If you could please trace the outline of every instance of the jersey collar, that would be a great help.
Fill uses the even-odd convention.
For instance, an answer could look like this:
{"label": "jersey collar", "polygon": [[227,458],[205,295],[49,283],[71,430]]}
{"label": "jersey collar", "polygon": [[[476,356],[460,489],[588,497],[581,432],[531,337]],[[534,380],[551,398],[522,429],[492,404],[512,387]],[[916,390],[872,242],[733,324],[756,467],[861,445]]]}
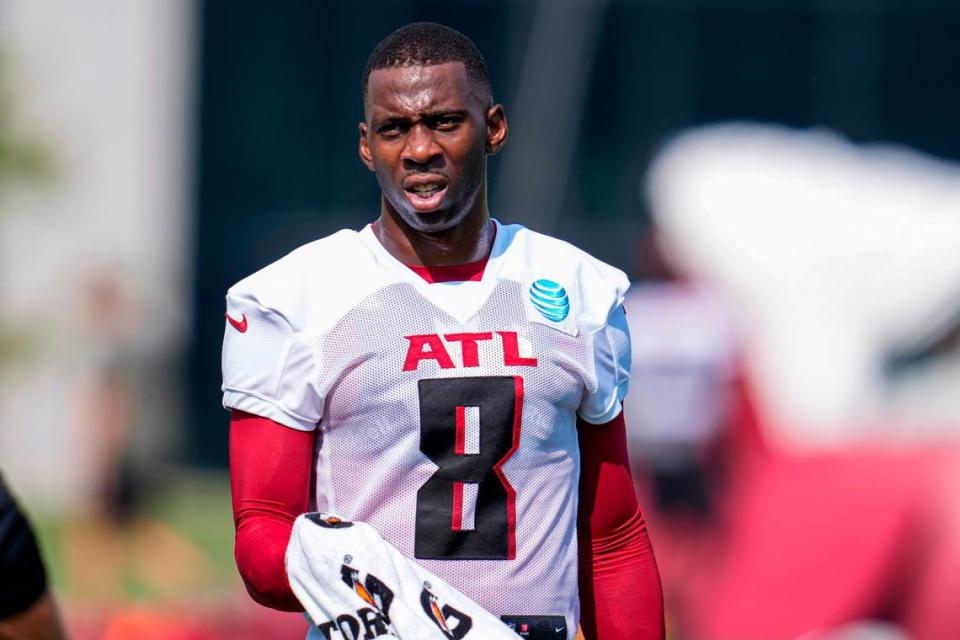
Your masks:
{"label": "jersey collar", "polygon": [[494,242],[481,279],[477,281],[428,282],[388,252],[380,242],[373,231],[372,224],[366,225],[359,233],[360,238],[373,254],[377,262],[397,280],[411,284],[419,293],[452,316],[464,321],[476,314],[486,301],[498,280],[500,271],[511,243],[511,234],[495,219],[491,218],[496,230]]}

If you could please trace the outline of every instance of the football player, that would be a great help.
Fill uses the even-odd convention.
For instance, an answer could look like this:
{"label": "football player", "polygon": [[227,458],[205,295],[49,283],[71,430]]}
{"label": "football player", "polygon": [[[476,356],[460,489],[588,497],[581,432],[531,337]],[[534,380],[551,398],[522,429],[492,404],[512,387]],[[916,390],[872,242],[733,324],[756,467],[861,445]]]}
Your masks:
{"label": "football player", "polygon": [[223,403],[231,411],[230,448],[237,564],[250,594],[260,603],[282,610],[303,610],[290,588],[283,559],[295,517],[312,508],[369,524],[401,552],[531,638],[572,639],[579,624],[589,640],[663,638],[664,630],[659,576],[629,471],[621,403],[629,380],[630,344],[622,303],[627,284],[624,274],[562,241],[492,219],[487,208],[486,157],[502,149],[509,129],[502,105],[494,103],[486,64],[474,44],[459,32],[433,23],[413,23],[389,35],[371,53],[362,78],[364,121],[359,124],[359,156],[375,175],[382,193],[379,218],[359,231],[344,230],[306,245],[233,286],[228,292],[223,357]]}

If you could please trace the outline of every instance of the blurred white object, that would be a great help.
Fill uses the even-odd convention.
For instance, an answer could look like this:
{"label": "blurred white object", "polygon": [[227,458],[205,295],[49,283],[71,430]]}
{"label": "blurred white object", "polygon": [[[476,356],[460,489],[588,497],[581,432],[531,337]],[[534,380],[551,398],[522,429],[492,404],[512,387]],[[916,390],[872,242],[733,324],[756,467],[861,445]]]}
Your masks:
{"label": "blurred white object", "polygon": [[954,317],[960,301],[960,168],[908,150],[890,147],[857,147],[831,133],[746,124],[727,124],[696,129],[680,136],[665,148],[652,167],[647,187],[655,219],[685,269],[723,290],[748,322],[750,369],[760,392],[762,417],[777,430],[765,435],[784,446],[821,448],[870,441],[912,441],[960,435],[960,381],[953,372],[950,397],[939,397],[937,416],[893,391],[885,371],[890,353],[935,332]]}

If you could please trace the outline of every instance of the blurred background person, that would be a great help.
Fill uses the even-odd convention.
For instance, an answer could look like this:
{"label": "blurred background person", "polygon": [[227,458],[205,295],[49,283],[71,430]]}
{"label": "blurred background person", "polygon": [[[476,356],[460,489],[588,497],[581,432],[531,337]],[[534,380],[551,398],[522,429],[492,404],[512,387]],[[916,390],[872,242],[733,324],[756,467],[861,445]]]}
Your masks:
{"label": "blurred background person", "polygon": [[88,444],[90,456],[85,471],[89,484],[86,494],[76,502],[70,528],[63,533],[65,570],[70,586],[86,600],[114,602],[123,598],[126,583],[134,582],[158,595],[197,588],[212,569],[210,561],[192,542],[147,512],[151,492],[163,484],[156,479],[167,470],[170,438],[157,435],[156,430],[167,428],[152,417],[159,409],[157,400],[168,394],[164,355],[153,343],[150,320],[137,311],[118,273],[104,269],[87,275],[79,285],[76,318],[80,321],[78,347],[76,351],[77,387],[70,428],[77,430],[76,438]]}
{"label": "blurred background person", "polygon": [[[746,373],[756,417],[752,441],[745,432],[734,444],[741,452],[730,469],[716,573],[706,576],[710,588],[700,593],[695,638],[786,638],[809,634],[835,637],[844,626],[872,620],[893,622],[912,638],[950,638],[960,627],[960,618],[952,596],[960,587],[960,426],[956,370],[945,364],[958,356],[946,337],[956,330],[960,267],[954,258],[960,250],[960,168],[907,150],[885,147],[857,147],[829,133],[737,124],[692,130],[666,147],[651,169],[649,188],[654,214],[685,267],[736,303],[746,322]],[[911,393],[900,391],[910,378]]]}
{"label": "blurred background person", "polygon": [[741,350],[735,320],[721,295],[704,282],[684,277],[671,260],[670,253],[657,229],[651,226],[641,232],[635,253],[633,281],[624,303],[632,338],[631,411],[626,417],[633,472],[651,521],[651,535],[657,542],[666,600],[675,634],[686,635],[688,621],[696,612],[688,609],[687,591],[702,578],[702,566],[711,562],[717,550],[716,502],[724,477],[724,441],[739,419],[737,397]]}

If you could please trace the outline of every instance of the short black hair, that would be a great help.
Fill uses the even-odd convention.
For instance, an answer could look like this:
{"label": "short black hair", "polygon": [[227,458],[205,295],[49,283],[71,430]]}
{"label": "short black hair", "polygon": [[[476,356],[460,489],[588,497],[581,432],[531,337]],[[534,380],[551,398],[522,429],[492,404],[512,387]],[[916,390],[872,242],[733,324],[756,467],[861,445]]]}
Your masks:
{"label": "short black hair", "polygon": [[372,71],[380,69],[409,66],[428,66],[454,62],[462,62],[470,79],[485,93],[488,100],[492,101],[492,93],[488,69],[485,60],[473,41],[461,33],[449,27],[431,22],[416,22],[397,29],[382,40],[371,52],[363,72],[362,81],[362,99],[366,100],[369,76]]}

